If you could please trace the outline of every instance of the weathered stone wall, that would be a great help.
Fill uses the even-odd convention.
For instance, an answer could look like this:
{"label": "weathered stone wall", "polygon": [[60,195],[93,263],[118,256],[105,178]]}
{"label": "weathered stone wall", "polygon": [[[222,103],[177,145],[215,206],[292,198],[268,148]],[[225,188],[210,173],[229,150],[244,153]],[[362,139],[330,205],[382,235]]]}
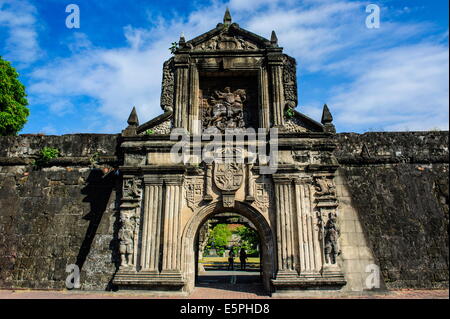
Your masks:
{"label": "weathered stone wall", "polygon": [[356,210],[363,227],[364,233],[381,269],[387,288],[422,287],[448,287],[449,275],[448,271],[449,255],[448,237],[449,209],[449,194],[448,190],[449,174],[448,132],[408,132],[406,133],[395,133],[337,134],[338,146],[335,153],[342,166],[340,172],[350,194],[353,206]]}
{"label": "weathered stone wall", "polygon": [[[116,169],[121,160],[116,151],[118,135],[78,134],[80,135],[0,137],[0,287],[64,288],[67,264],[81,265],[82,289],[108,289],[117,265],[117,215],[122,178]],[[335,154],[342,166],[339,171],[363,228],[363,232],[381,270],[388,287],[435,287],[448,286],[448,168],[448,132],[337,134],[338,145]],[[50,161],[42,166],[31,165],[45,145],[61,150],[61,157]]]}
{"label": "weathered stone wall", "polygon": [[[114,169],[117,164],[116,151],[117,135],[84,135],[0,137],[0,287],[53,288],[65,288],[66,266],[70,264],[77,264],[81,269],[81,281],[84,289],[106,289],[115,270],[117,197],[116,189],[120,189],[120,178]],[[30,165],[44,146],[59,148],[62,157],[50,161],[41,167]]]}

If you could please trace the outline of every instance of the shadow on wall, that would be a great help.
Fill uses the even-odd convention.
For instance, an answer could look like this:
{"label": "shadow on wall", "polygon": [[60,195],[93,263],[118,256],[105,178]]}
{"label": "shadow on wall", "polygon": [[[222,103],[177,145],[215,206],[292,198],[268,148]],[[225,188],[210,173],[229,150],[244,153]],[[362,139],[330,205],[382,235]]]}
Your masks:
{"label": "shadow on wall", "polygon": [[[115,265],[116,271],[119,267],[120,259],[118,252],[118,238],[119,220],[118,216],[119,212],[118,208],[121,196],[121,183],[122,177],[119,170],[115,169],[105,174],[101,168],[92,170],[87,179],[87,185],[81,190],[82,194],[87,196],[82,200],[90,204],[90,212],[82,218],[89,221],[89,225],[87,229],[77,257],[76,264],[79,268],[81,273],[85,262],[90,252],[93,241],[96,235],[103,216],[108,206],[112,192],[116,189],[115,208],[114,212],[115,220],[113,227],[113,237],[110,243],[109,248],[111,252],[111,262]],[[110,290],[112,286],[112,277],[105,290]]]}

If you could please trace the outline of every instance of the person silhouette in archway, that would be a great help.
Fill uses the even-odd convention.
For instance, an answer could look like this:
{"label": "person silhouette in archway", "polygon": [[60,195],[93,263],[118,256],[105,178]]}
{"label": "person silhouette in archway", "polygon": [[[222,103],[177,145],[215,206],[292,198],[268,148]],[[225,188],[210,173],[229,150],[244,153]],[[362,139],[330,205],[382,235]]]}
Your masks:
{"label": "person silhouette in archway", "polygon": [[235,257],[233,249],[235,247],[231,247],[230,252],[229,250],[228,264],[229,262],[228,266],[228,270],[234,270],[234,255]]}
{"label": "person silhouette in archway", "polygon": [[241,270],[246,270],[246,266],[247,256],[246,252],[244,248],[241,248],[239,258],[240,256],[240,260]]}

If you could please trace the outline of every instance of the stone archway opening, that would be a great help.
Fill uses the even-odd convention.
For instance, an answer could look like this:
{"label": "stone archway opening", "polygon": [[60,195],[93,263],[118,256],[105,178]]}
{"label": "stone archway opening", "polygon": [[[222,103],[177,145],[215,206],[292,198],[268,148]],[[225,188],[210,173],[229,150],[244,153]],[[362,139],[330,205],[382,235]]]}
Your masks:
{"label": "stone archway opening", "polygon": [[256,227],[247,217],[235,212],[217,212],[210,216],[200,227],[198,231],[194,242],[195,258],[195,285],[198,287],[211,287],[231,290],[248,291],[263,291],[263,285],[261,265],[262,255],[260,251],[261,243],[261,237]]}
{"label": "stone archway opening", "polygon": [[[257,210],[246,203],[236,201],[234,207],[223,207],[221,202],[212,203],[198,211],[189,223],[183,236],[184,262],[186,273],[186,290],[191,293],[195,287],[204,286],[216,287],[225,290],[230,290],[252,292],[263,294],[268,294],[272,292],[272,287],[271,280],[274,276],[276,264],[274,249],[274,237],[271,228],[263,215]],[[235,257],[235,268],[233,271],[222,268],[224,266],[220,264],[215,277],[213,272],[208,273],[199,268],[199,248],[202,229],[206,223],[217,223],[228,218],[239,218],[238,222],[253,227],[259,237],[258,253],[259,264],[255,270],[255,265],[248,271],[240,271],[239,255]],[[229,250],[225,250],[227,256]],[[224,264],[228,267],[228,262]]]}

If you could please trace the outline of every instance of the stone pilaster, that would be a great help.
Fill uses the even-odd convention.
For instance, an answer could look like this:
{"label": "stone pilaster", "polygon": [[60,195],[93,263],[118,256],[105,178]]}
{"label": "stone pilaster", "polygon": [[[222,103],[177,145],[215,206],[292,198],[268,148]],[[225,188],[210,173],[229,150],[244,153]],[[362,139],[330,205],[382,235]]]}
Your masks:
{"label": "stone pilaster", "polygon": [[144,201],[145,209],[142,232],[141,263],[141,270],[155,273],[159,273],[160,251],[160,243],[162,223],[163,185],[163,181],[152,176],[144,177],[145,188]]}
{"label": "stone pilaster", "polygon": [[288,177],[283,177],[275,176],[273,177],[275,188],[275,199],[277,234],[277,248],[278,266],[277,279],[280,277],[291,276],[296,277],[295,264],[294,233],[292,198],[292,180]]}
{"label": "stone pilaster", "polygon": [[321,254],[322,248],[319,239],[319,232],[320,230],[317,225],[317,217],[313,210],[313,203],[311,185],[311,178],[299,178],[294,180],[296,213],[296,220],[298,236],[299,264],[300,276],[305,277],[315,276],[319,275],[322,263]]}
{"label": "stone pilaster", "polygon": [[175,58],[175,98],[174,128],[187,128],[188,121],[187,112],[187,107],[189,102],[188,98],[189,94],[189,66],[188,61],[189,59],[187,55],[180,55]]}
{"label": "stone pilaster", "polygon": [[161,274],[180,274],[181,264],[181,257],[180,259],[181,247],[180,241],[181,235],[181,219],[182,183],[183,179],[182,175],[164,177],[165,190],[164,207],[164,227],[163,244],[162,269]]}
{"label": "stone pilaster", "polygon": [[272,94],[272,100],[273,122],[273,126],[278,127],[283,127],[284,123],[284,113],[285,101],[284,96],[283,73],[283,64],[281,55],[276,54],[270,56],[269,63],[271,76]]}
{"label": "stone pilaster", "polygon": [[260,127],[263,128],[270,128],[270,110],[269,83],[268,76],[266,68],[262,68],[260,72],[260,95],[261,93],[260,100],[261,106]]}
{"label": "stone pilaster", "polygon": [[201,126],[201,118],[199,104],[199,95],[198,97],[199,89],[199,77],[198,70],[195,64],[191,64],[189,72],[190,84],[190,92],[189,115],[189,125],[188,129],[192,134],[197,135],[201,134],[202,127]]}

